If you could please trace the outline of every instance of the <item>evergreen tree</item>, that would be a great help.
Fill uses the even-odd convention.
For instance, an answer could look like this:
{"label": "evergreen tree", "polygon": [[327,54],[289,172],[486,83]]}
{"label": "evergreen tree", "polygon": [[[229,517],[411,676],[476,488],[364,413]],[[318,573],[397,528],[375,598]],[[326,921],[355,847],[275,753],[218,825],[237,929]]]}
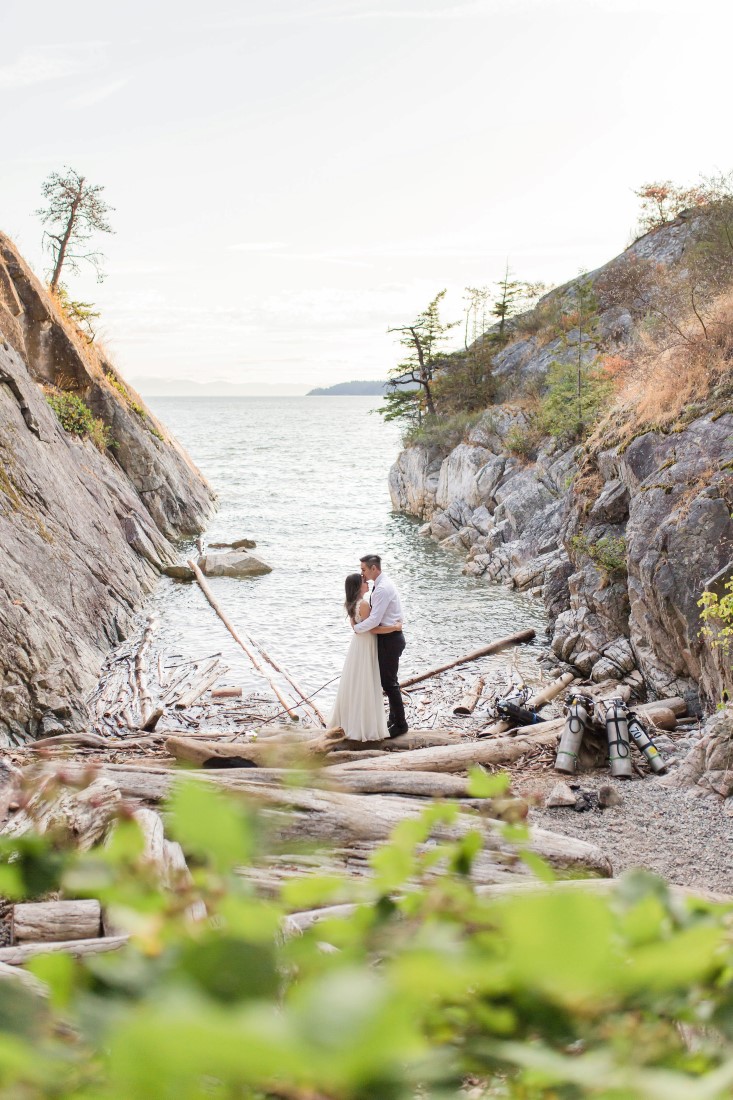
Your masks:
{"label": "evergreen tree", "polygon": [[105,188],[100,185],[93,185],[73,169],[66,167],[64,175],[54,172],[50,174],[42,186],[43,195],[49,205],[36,211],[43,224],[48,227],[44,233],[44,242],[50,250],[53,260],[53,267],[49,285],[52,292],[57,293],[62,272],[65,265],[73,271],[78,270],[78,262],[84,260],[96,269],[98,281],[103,277],[100,271],[101,253],[94,251],[85,251],[85,246],[95,232],[113,233],[107,219],[113,208],[102,200],[101,193]]}
{"label": "evergreen tree", "polygon": [[390,420],[399,419],[420,424],[424,412],[433,417],[437,415],[433,388],[436,372],[445,364],[446,358],[444,347],[449,332],[458,322],[444,323],[440,317],[440,305],[447,292],[444,288],[418,316],[412,324],[387,329],[400,334],[399,342],[405,348],[407,353],[404,359],[388,373],[388,391],[385,397],[384,418]]}

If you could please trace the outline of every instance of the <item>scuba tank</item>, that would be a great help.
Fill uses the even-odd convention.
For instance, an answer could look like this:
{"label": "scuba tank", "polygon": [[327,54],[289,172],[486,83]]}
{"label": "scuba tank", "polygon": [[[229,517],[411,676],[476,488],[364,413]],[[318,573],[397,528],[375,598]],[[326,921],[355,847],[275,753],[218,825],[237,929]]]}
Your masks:
{"label": "scuba tank", "polygon": [[632,768],[629,737],[628,710],[622,699],[615,699],[610,701],[607,707],[605,722],[608,741],[611,774],[616,777],[630,778],[632,774]]}
{"label": "scuba tank", "polygon": [[663,772],[666,768],[665,762],[651,737],[636,714],[631,712],[628,717],[628,731],[635,744],[644,756],[651,770],[655,773]]}
{"label": "scuba tank", "polygon": [[569,774],[575,773],[577,765],[577,756],[585,730],[590,725],[593,706],[591,698],[582,694],[572,693],[568,698],[566,705],[566,722],[560,740],[554,766],[555,770]]}
{"label": "scuba tank", "polygon": [[499,701],[496,705],[496,711],[500,717],[512,722],[516,726],[525,726],[538,723],[545,721],[536,712],[527,709],[510,700],[507,699]]}

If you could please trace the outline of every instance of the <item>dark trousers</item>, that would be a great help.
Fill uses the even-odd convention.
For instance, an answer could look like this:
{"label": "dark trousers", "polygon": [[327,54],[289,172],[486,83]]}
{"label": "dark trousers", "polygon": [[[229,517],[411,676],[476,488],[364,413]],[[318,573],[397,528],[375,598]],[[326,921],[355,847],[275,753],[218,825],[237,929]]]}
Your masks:
{"label": "dark trousers", "polygon": [[382,689],[387,696],[389,703],[389,723],[399,728],[407,726],[403,702],[399,687],[398,673],[400,656],[404,650],[406,644],[403,631],[387,634],[377,635],[378,661]]}

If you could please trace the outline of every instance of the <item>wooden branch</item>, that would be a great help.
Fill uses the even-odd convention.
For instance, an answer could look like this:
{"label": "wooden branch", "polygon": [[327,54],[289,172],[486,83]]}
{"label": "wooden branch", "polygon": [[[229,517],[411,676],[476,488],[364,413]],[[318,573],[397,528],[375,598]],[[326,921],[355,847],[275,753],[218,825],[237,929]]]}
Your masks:
{"label": "wooden branch", "polygon": [[39,942],[61,942],[69,940],[90,939],[101,935],[101,907],[99,901],[98,900],[60,901],[15,904],[12,913],[12,943]]}
{"label": "wooden branch", "polygon": [[497,640],[482,648],[446,664],[410,678],[400,683],[400,687],[408,687],[438,675],[443,672],[458,666],[491,654],[497,653],[510,646],[524,642],[530,641],[535,637],[536,631],[530,628]]}

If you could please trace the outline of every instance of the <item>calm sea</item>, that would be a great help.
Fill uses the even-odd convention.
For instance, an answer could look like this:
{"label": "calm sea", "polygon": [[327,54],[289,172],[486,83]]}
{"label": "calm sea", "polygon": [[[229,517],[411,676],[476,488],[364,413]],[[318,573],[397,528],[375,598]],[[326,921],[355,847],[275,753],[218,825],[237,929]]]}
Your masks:
{"label": "calm sea", "polygon": [[[418,522],[392,512],[386,477],[399,449],[399,431],[375,412],[380,400],[371,397],[185,398],[150,398],[149,405],[185,447],[219,495],[219,508],[205,536],[207,542],[249,537],[257,541],[256,553],[274,568],[269,575],[249,579],[212,578],[211,587],[234,623],[252,635],[311,692],[339,673],[351,635],[342,607],[344,577],[358,568],[360,555],[371,552],[382,554],[384,568],[396,582],[403,598],[407,645],[400,671],[409,674],[461,655],[507,633],[531,625],[544,634],[545,616],[539,601],[461,574],[463,558],[418,535]],[[167,653],[198,657],[221,651],[230,669],[228,680],[250,690],[267,688],[196,587],[163,579],[153,599]],[[531,675],[536,654],[534,647],[522,647],[519,667]],[[335,682],[318,696],[325,705],[334,698]]]}

